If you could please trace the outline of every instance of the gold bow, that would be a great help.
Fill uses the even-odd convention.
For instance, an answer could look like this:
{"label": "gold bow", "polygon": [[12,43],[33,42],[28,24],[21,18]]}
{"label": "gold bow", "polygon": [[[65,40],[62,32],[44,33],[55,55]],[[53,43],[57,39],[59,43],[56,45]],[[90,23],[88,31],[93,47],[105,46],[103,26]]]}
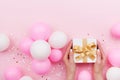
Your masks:
{"label": "gold bow", "polygon": [[94,60],[95,59],[96,49],[95,51],[96,46],[94,42],[93,42],[89,44],[87,44],[87,40],[85,39],[83,39],[82,42],[83,46],[82,47],[78,45],[74,45],[73,48],[73,52],[77,54],[81,54],[80,55],[76,57],[75,57],[77,61],[78,59],[78,61],[82,59],[85,64],[87,62],[87,58],[91,58],[89,59]]}

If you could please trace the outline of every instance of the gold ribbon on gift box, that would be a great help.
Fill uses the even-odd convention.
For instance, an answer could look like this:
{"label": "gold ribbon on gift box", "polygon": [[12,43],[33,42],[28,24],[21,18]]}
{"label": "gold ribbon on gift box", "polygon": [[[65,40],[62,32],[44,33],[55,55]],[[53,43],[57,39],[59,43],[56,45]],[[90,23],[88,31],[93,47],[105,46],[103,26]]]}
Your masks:
{"label": "gold ribbon on gift box", "polygon": [[89,44],[87,44],[87,39],[83,39],[82,42],[82,47],[78,45],[74,45],[73,47],[73,51],[75,54],[79,54],[79,56],[75,57],[77,61],[78,59],[78,61],[82,59],[85,64],[87,62],[87,58],[91,58],[89,59],[94,60],[95,58],[96,53],[96,49],[95,48],[97,47],[95,43],[96,42],[92,42]]}

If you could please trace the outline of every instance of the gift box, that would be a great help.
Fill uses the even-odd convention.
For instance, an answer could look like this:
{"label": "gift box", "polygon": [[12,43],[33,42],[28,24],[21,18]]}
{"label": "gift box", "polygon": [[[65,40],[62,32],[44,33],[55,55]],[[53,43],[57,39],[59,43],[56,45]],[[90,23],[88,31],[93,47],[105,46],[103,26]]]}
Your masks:
{"label": "gift box", "polygon": [[95,39],[73,39],[73,46],[74,60],[75,63],[95,63],[96,61],[96,60],[97,54],[96,56],[97,48],[97,40]]}

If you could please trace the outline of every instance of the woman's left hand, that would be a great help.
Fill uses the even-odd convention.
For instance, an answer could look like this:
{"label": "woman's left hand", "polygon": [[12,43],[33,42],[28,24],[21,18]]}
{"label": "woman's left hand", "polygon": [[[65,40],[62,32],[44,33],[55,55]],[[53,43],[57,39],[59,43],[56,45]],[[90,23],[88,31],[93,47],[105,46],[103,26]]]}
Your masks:
{"label": "woman's left hand", "polygon": [[72,45],[72,41],[70,41],[67,47],[65,54],[63,58],[64,63],[65,63],[67,74],[67,80],[74,80],[75,79],[76,65],[74,62],[73,55],[73,53],[71,49]]}

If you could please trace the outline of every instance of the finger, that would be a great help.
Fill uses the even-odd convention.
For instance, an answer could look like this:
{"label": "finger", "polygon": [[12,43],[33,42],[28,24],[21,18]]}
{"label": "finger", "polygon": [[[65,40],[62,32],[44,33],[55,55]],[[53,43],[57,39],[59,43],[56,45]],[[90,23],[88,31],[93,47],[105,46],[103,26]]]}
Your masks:
{"label": "finger", "polygon": [[72,42],[71,40],[68,44],[65,54],[63,58],[64,62],[67,62],[68,60],[69,55],[71,46],[72,46]]}
{"label": "finger", "polygon": [[70,62],[74,63],[74,55],[72,51],[72,50],[71,48],[69,56]]}
{"label": "finger", "polygon": [[66,65],[68,63],[68,59],[64,57],[63,60]]}
{"label": "finger", "polygon": [[68,63],[68,58],[64,57],[63,60],[66,66]]}
{"label": "finger", "polygon": [[102,61],[104,65],[106,61],[106,57],[104,53],[101,55],[103,56]]}
{"label": "finger", "polygon": [[71,40],[68,45],[67,50],[66,48],[66,52],[70,52],[70,50],[72,46],[73,43],[72,40]]}
{"label": "finger", "polygon": [[106,59],[105,54],[102,47],[101,46],[100,42],[98,40],[97,44],[98,42],[98,47],[100,51],[102,64],[105,65]]}
{"label": "finger", "polygon": [[70,41],[68,45],[66,50],[65,55],[65,56],[63,57],[68,58],[68,56],[70,52],[70,50],[72,46],[72,41]]}
{"label": "finger", "polygon": [[97,50],[97,58],[96,63],[99,64],[101,63],[101,55],[99,50]]}
{"label": "finger", "polygon": [[105,57],[103,49],[99,41],[97,41],[99,50],[100,50],[101,58],[104,59],[105,59]]}

